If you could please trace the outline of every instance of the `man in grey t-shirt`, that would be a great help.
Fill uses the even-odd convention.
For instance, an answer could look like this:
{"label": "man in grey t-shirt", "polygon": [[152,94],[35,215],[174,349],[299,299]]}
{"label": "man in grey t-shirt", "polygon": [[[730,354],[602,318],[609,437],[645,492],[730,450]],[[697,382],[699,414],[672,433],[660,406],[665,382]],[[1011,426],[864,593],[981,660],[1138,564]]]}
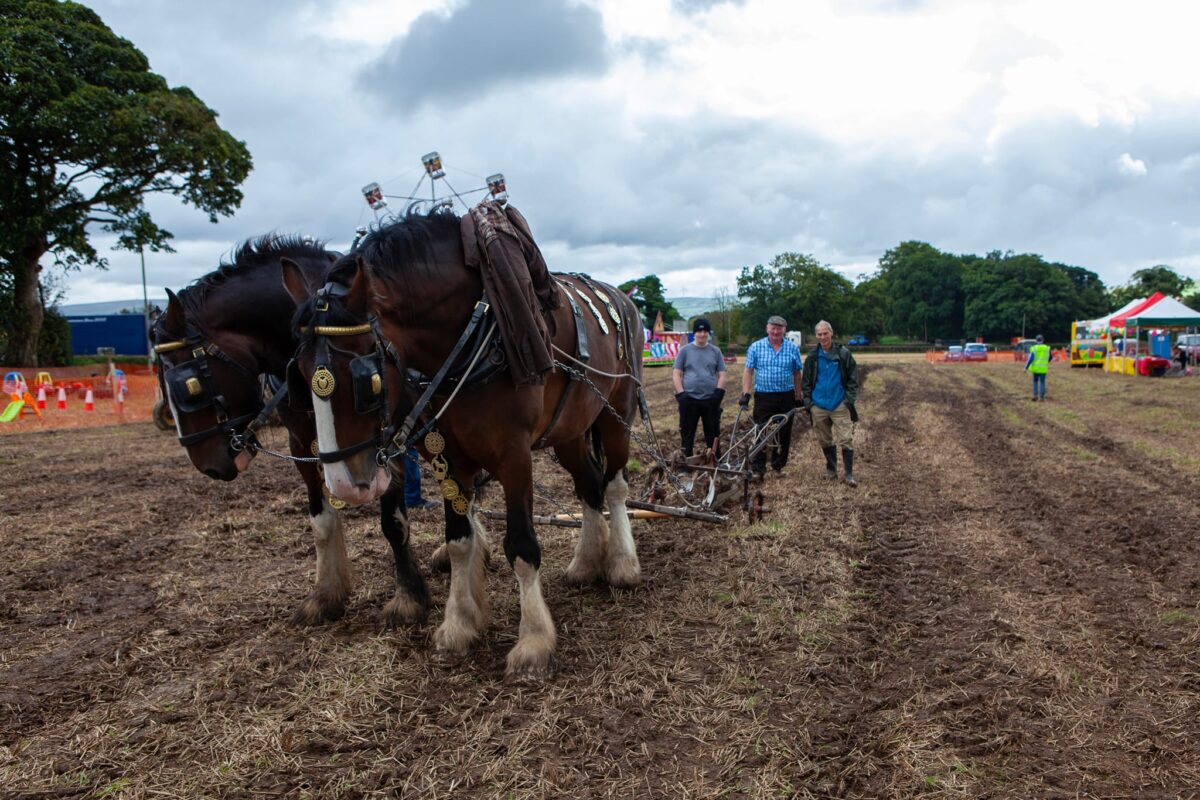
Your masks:
{"label": "man in grey t-shirt", "polygon": [[680,429],[683,453],[687,456],[692,456],[694,438],[698,422],[703,422],[705,446],[712,448],[720,433],[721,403],[725,393],[726,370],[722,354],[716,346],[710,343],[711,325],[706,318],[698,318],[693,325],[694,340],[680,349],[674,364],[673,378],[680,415]]}

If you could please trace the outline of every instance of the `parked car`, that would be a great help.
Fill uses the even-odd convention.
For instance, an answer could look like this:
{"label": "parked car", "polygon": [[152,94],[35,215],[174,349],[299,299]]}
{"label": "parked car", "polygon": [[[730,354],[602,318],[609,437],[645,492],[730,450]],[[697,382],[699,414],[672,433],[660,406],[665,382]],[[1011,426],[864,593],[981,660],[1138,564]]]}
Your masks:
{"label": "parked car", "polygon": [[987,348],[985,344],[981,343],[968,343],[963,348],[963,360],[968,361],[987,361]]}
{"label": "parked car", "polygon": [[1027,356],[1033,345],[1037,343],[1036,339],[1021,339],[1014,346],[1014,350]]}
{"label": "parked car", "polygon": [[964,360],[963,346],[956,345],[948,347],[945,357],[945,361],[960,361]]}
{"label": "parked car", "polygon": [[849,339],[847,343],[848,346],[867,346],[871,343],[869,338],[864,334],[856,334]]}
{"label": "parked car", "polygon": [[1182,334],[1177,337],[1176,345],[1191,357],[1200,358],[1200,334]]}

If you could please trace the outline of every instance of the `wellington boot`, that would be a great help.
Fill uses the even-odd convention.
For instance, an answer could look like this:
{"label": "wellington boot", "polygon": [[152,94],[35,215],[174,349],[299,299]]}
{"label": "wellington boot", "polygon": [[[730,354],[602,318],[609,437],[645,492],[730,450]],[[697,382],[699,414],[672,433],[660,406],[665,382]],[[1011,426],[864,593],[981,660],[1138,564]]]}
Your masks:
{"label": "wellington boot", "polygon": [[842,452],[844,467],[844,482],[851,487],[856,487],[857,483],[853,475],[853,466],[854,454],[852,450],[843,447]]}
{"label": "wellington boot", "polygon": [[828,479],[837,479],[837,447],[831,446],[822,448],[826,461],[826,466],[825,477]]}

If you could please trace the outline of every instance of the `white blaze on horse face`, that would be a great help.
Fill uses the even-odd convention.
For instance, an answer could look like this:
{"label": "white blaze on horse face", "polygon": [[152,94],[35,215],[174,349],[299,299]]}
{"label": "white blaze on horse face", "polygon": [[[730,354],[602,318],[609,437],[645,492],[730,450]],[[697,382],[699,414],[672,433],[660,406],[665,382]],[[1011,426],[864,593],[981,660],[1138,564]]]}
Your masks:
{"label": "white blaze on horse face", "polygon": [[[353,505],[360,505],[376,499],[385,492],[390,482],[390,476],[387,470],[382,467],[376,467],[368,487],[361,487],[353,477],[345,460],[324,464],[324,475],[326,486],[333,496]],[[329,402],[312,394],[312,401],[317,432],[318,448],[320,452],[332,452],[340,449],[336,433],[335,417]]]}

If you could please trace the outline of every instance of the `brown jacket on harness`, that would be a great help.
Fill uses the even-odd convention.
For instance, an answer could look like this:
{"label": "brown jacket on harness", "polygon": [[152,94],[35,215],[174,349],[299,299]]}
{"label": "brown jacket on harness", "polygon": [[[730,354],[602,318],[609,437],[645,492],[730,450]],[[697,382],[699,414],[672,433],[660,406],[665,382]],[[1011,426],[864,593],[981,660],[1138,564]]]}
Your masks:
{"label": "brown jacket on harness", "polygon": [[486,201],[473,208],[461,221],[461,232],[467,266],[480,270],[486,293],[498,323],[511,374],[517,386],[543,384],[545,373],[552,369],[554,361],[550,345],[549,312],[558,307],[562,300],[525,219],[511,204],[506,208],[493,201]]}

